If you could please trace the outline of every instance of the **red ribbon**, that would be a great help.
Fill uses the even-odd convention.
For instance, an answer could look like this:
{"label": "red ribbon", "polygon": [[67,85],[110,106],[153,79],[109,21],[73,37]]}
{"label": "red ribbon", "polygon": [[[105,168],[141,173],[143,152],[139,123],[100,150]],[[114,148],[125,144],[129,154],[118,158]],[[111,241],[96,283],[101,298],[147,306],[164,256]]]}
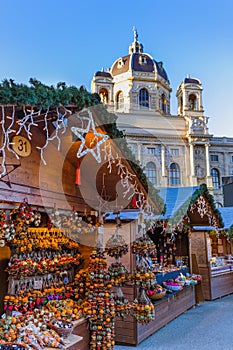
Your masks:
{"label": "red ribbon", "polygon": [[81,163],[79,158],[77,158],[77,164],[76,175],[76,179],[75,184],[77,185],[81,185],[81,178],[80,163]]}

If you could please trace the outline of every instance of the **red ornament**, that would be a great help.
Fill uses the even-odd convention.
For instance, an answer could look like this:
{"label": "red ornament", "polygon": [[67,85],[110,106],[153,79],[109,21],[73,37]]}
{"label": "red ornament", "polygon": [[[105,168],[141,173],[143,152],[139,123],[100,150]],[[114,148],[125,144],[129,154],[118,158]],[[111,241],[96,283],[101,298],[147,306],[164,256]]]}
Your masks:
{"label": "red ornament", "polygon": [[77,164],[76,175],[76,179],[75,184],[77,185],[81,185],[81,178],[80,163],[81,163],[79,158],[77,158]]}
{"label": "red ornament", "polygon": [[131,202],[131,206],[134,208],[137,208],[137,202],[135,197],[133,197]]}

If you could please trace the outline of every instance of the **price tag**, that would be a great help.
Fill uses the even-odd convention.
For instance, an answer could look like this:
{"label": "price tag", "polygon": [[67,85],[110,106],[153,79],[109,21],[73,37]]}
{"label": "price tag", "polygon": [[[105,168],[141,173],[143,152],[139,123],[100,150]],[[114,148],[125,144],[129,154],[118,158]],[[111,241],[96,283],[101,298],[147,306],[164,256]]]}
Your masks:
{"label": "price tag", "polygon": [[14,136],[12,139],[12,148],[19,156],[24,157],[28,157],[31,153],[31,145],[29,141],[29,140],[24,137],[20,136]]}

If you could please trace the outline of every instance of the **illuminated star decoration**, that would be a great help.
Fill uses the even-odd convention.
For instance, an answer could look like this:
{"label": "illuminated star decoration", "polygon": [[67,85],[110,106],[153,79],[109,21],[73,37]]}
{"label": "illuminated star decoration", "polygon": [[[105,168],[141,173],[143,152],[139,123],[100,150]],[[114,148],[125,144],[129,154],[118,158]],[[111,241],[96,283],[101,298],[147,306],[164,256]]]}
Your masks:
{"label": "illuminated star decoration", "polygon": [[[100,145],[104,143],[108,138],[108,135],[100,133],[97,132],[92,115],[92,113],[88,110],[87,109],[88,116],[84,116],[83,115],[82,120],[88,120],[86,128],[72,127],[71,126],[71,130],[81,141],[81,143],[77,153],[77,158],[80,158],[90,152],[99,164],[101,162]],[[85,138],[86,136],[89,132],[93,133],[94,137],[94,139],[93,143],[97,140],[96,144],[93,148],[89,148],[86,146],[86,142]],[[99,137],[101,137],[100,141]],[[92,141],[90,144],[91,145]]]}

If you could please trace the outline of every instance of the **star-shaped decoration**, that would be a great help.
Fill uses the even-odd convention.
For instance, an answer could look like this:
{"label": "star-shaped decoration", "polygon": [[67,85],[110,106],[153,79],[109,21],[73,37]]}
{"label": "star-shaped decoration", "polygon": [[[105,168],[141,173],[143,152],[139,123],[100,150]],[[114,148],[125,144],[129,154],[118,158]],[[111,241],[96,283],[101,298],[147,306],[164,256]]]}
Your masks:
{"label": "star-shaped decoration", "polygon": [[[87,110],[88,116],[82,116],[82,120],[87,120],[87,124],[86,128],[72,127],[71,126],[71,130],[81,141],[81,143],[77,153],[77,157],[79,158],[87,154],[87,153],[91,153],[98,163],[100,163],[101,162],[100,145],[104,143],[108,138],[108,135],[97,132],[91,111]],[[88,133],[92,133],[94,137],[92,141],[90,142],[90,146],[93,145],[93,147],[88,148],[86,144],[86,137]]]}

